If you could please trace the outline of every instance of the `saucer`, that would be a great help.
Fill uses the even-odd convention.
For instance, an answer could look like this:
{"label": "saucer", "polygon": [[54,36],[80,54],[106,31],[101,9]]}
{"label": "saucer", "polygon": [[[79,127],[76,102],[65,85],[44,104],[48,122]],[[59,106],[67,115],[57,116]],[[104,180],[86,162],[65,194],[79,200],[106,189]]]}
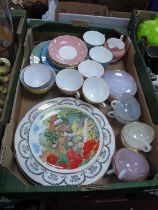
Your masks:
{"label": "saucer", "polygon": [[60,67],[76,66],[81,62],[87,57],[88,50],[86,45],[82,40],[77,37],[68,35],[62,35],[64,36],[59,36],[52,40],[49,45],[48,50],[49,55],[52,61],[57,65],[58,65],[59,63]]}
{"label": "saucer", "polygon": [[50,42],[51,41],[43,41],[45,42],[41,42],[34,47],[31,53],[30,58],[30,64],[36,64],[40,63],[41,59],[41,53],[42,49],[46,44]]}
{"label": "saucer", "polygon": [[41,59],[43,64],[47,65],[53,70],[57,72],[61,70],[61,69],[54,65],[50,60],[48,56],[48,48],[50,41],[46,43],[45,44],[42,49],[41,54]]}
{"label": "saucer", "polygon": [[120,70],[109,70],[105,72],[102,78],[108,83],[110,90],[110,94],[113,98],[117,99],[120,98],[123,93],[129,93],[134,96],[137,91],[137,86],[136,82],[132,76],[128,73],[124,71]]}

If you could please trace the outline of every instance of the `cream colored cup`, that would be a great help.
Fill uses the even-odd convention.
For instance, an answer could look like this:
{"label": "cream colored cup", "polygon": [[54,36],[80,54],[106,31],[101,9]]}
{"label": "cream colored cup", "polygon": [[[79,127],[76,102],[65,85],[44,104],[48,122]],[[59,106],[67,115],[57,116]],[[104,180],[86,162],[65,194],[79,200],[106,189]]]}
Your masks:
{"label": "cream colored cup", "polygon": [[82,85],[84,80],[82,74],[81,76],[80,72],[74,69],[64,69],[62,70],[57,74],[56,79],[56,84],[60,91],[67,95],[73,95],[77,97],[78,99],[80,96],[79,89],[80,89]]}
{"label": "cream colored cup", "polygon": [[105,102],[109,95],[109,87],[107,83],[101,78],[97,77],[90,77],[85,80],[82,87],[83,97],[84,95],[85,100],[93,104],[99,104],[103,106],[104,107],[106,106]]}
{"label": "cream colored cup", "polygon": [[151,151],[152,147],[151,144],[154,139],[155,135],[155,132],[153,128],[145,123],[139,122],[131,122],[124,126],[121,132],[121,139],[124,146],[133,148],[134,149],[139,151],[140,150],[146,152],[147,152]]}

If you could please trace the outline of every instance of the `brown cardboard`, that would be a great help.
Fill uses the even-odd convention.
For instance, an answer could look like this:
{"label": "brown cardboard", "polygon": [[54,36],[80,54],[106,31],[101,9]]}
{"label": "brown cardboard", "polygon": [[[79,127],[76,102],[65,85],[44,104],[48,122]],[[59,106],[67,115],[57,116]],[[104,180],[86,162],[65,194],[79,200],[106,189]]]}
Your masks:
{"label": "brown cardboard", "polygon": [[98,16],[109,16],[108,8],[105,6],[97,4],[88,4],[76,2],[60,2],[59,0],[58,5],[56,9],[56,20],[58,20],[58,17],[59,13],[65,13],[82,14]]}
{"label": "brown cardboard", "polygon": [[129,12],[123,12],[113,11],[109,11],[109,16],[114,17],[122,18],[129,19],[130,19],[131,15],[131,13]]}
{"label": "brown cardboard", "polygon": [[[6,127],[5,134],[3,139],[2,148],[2,152],[1,165],[8,168],[14,175],[24,183],[27,185],[33,184],[26,178],[24,173],[20,171],[20,169],[16,161],[14,151],[14,134],[17,126],[20,121],[24,116],[29,109],[36,104],[42,101],[50,98],[64,96],[57,89],[55,86],[45,95],[41,96],[42,95],[33,95],[26,90],[25,90],[23,86],[18,82],[14,103],[13,110],[10,122]],[[108,66],[108,69],[119,69],[124,70],[131,74],[135,79],[137,83],[138,91],[136,96],[140,104],[142,113],[141,116],[141,121],[149,124],[155,129],[157,138],[158,134],[158,130],[156,125],[155,127],[151,122],[150,116],[141,87],[135,68],[134,63],[134,51],[133,46],[130,39],[126,37],[126,51],[127,49],[126,56],[121,61],[112,64]],[[34,41],[38,38],[38,33],[33,36],[31,29],[29,29],[26,37],[24,49],[24,55],[23,66],[28,65],[29,57],[31,51],[34,45]],[[153,144],[153,151],[147,154],[145,154],[149,161],[151,167],[151,171],[150,178],[153,178],[157,171],[158,171],[158,167],[157,163],[158,159],[158,144],[155,137]],[[110,124],[113,128],[116,140],[116,149],[123,147],[120,140],[120,132],[123,126],[114,119],[108,119]],[[106,184],[118,182],[115,176],[105,176],[94,185],[104,184],[105,186]],[[107,104],[107,108],[99,108],[105,115],[110,108]],[[46,35],[45,39],[48,40],[48,38]]]}

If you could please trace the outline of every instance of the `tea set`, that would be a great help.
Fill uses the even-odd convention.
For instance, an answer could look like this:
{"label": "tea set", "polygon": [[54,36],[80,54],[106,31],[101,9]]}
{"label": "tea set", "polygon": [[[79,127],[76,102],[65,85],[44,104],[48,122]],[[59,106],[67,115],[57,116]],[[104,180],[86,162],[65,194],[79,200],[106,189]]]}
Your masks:
{"label": "tea set", "polygon": [[[106,40],[105,35],[97,31],[88,31],[83,34],[83,41],[79,38],[74,36],[66,35],[56,37],[52,40],[40,43],[32,50],[30,58],[30,65],[21,70],[20,79],[23,86],[32,93],[39,94],[46,93],[53,86],[57,88],[61,92],[68,97],[54,99],[54,102],[48,101],[44,103],[46,107],[56,106],[54,110],[58,110],[63,114],[62,108],[67,109],[71,108],[72,113],[76,113],[75,109],[79,109],[82,112],[87,114],[95,123],[100,134],[100,138],[104,139],[104,145],[111,145],[110,162],[106,163],[104,172],[97,165],[98,175],[94,179],[83,182],[81,180],[76,183],[83,184],[89,184],[101,178],[105,174],[110,175],[114,173],[120,179],[126,181],[138,181],[146,179],[149,173],[150,167],[146,159],[140,152],[149,152],[152,148],[151,144],[154,139],[154,130],[148,125],[139,121],[141,114],[141,110],[140,105],[135,96],[137,89],[137,85],[135,80],[131,74],[119,69],[107,70],[107,67],[110,63],[117,62],[125,55],[126,50],[122,35],[118,38],[113,37]],[[115,144],[113,131],[106,118],[96,106],[106,109],[107,105],[111,108],[107,113],[107,117],[114,120],[123,125],[120,135],[121,142],[125,148],[115,151]],[[55,127],[63,123],[65,119],[58,114],[58,111],[55,115],[53,110],[49,110],[48,116],[53,115],[49,121],[55,123],[51,129],[55,131]],[[72,129],[64,127],[66,137],[70,139],[72,145],[77,131],[77,124],[73,124]],[[74,157],[78,159],[77,166],[79,167],[80,160],[83,159],[76,153]],[[60,170],[53,168],[55,175],[61,176]],[[40,126],[41,121],[44,117],[41,110],[41,116],[39,126],[36,125],[37,133]],[[28,176],[32,176],[28,170],[24,163],[22,166],[28,172]],[[84,142],[83,139],[88,135],[84,133],[84,138],[82,137],[81,146]],[[108,170],[111,161],[112,163],[112,169]],[[90,120],[88,117],[84,123],[88,123]],[[27,113],[27,120],[32,117]],[[82,124],[85,133],[87,128]],[[46,184],[42,179],[39,183]],[[73,118],[67,121],[73,123]],[[91,129],[94,129],[90,123],[89,125]],[[19,130],[23,129],[21,123]],[[53,161],[57,159],[52,155]],[[42,131],[46,128],[43,124]],[[16,140],[18,145],[21,140]],[[65,168],[65,162],[61,164]],[[91,134],[91,138],[93,139],[94,134]],[[70,112],[67,118],[71,117]],[[87,168],[85,173],[89,173]],[[80,174],[78,179],[82,179]],[[50,181],[51,185],[55,182]],[[107,123],[108,129],[105,129]],[[104,133],[108,131],[109,135]],[[100,158],[101,158],[101,153],[99,153]],[[63,182],[68,184],[68,181]],[[16,147],[18,151],[19,146]],[[91,167],[95,165],[94,162]],[[19,139],[19,133],[17,135]],[[93,111],[95,110],[97,114]]]}

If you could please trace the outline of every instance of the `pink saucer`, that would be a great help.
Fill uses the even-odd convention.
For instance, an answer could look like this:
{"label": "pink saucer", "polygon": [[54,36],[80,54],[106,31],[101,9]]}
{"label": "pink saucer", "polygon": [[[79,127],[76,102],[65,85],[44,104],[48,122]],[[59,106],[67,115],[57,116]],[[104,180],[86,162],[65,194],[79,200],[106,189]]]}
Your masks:
{"label": "pink saucer", "polygon": [[52,40],[49,45],[48,50],[50,58],[57,63],[62,66],[76,66],[81,62],[86,59],[88,51],[86,44],[80,39],[78,37],[67,35],[62,35],[64,36],[59,36]]}

